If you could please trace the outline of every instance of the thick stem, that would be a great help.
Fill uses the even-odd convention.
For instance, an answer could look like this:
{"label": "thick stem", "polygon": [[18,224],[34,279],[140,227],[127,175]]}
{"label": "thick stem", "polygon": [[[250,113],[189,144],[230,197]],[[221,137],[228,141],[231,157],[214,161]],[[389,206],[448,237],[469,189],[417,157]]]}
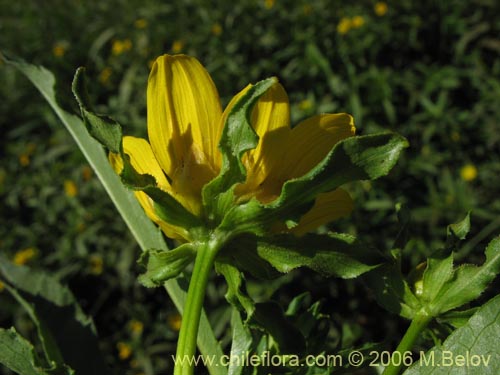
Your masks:
{"label": "thick stem", "polygon": [[[404,358],[404,354],[412,349],[415,342],[421,333],[427,326],[433,317],[423,311],[418,313],[412,321],[410,325],[398,346],[395,351],[400,353],[400,358]],[[391,361],[390,365],[386,367],[382,375],[398,375],[404,365],[401,361],[397,361],[398,365],[393,364],[396,361]]]}
{"label": "thick stem", "polygon": [[192,275],[189,285],[177,346],[174,375],[192,375],[194,371],[194,357],[196,353],[196,346],[200,317],[201,313],[208,280],[216,255],[222,244],[222,241],[209,240],[199,246]]}

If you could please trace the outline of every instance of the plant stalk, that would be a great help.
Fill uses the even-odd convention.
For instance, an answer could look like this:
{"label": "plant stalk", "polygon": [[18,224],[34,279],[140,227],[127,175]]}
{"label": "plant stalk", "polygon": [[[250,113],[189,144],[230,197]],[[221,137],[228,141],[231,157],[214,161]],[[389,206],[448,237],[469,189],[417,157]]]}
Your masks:
{"label": "plant stalk", "polygon": [[211,271],[218,251],[222,247],[222,242],[208,240],[199,246],[196,257],[193,271],[189,285],[186,301],[184,309],[177,347],[175,360],[174,375],[193,375],[194,371],[194,361],[196,353],[198,330],[208,279]]}
{"label": "plant stalk", "polygon": [[[416,339],[420,336],[421,332],[425,329],[431,320],[432,316],[423,311],[418,313],[412,321],[401,341],[395,351],[400,353],[399,358],[404,358],[404,354],[412,349]],[[404,365],[403,361],[398,361],[396,366],[395,361],[391,360],[389,366],[386,367],[382,375],[396,375],[400,374],[401,369]]]}

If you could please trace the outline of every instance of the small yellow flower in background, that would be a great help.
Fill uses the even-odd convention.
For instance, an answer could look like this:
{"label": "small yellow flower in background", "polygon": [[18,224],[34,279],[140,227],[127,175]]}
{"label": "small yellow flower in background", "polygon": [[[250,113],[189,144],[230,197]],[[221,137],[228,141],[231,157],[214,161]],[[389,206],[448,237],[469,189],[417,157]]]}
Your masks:
{"label": "small yellow flower in background", "polygon": [[14,255],[13,262],[17,265],[23,265],[27,263],[34,258],[37,254],[37,250],[32,247],[30,247],[23,250],[19,251]]}
{"label": "small yellow flower in background", "polygon": [[184,42],[180,40],[175,40],[172,45],[171,49],[173,53],[179,53],[183,50],[184,46]]}
{"label": "small yellow flower in background", "polygon": [[117,343],[118,355],[121,360],[125,360],[129,358],[130,357],[132,353],[132,349],[130,345],[126,343],[123,342],[119,342]]}
{"label": "small yellow flower in background", "polygon": [[388,7],[387,3],[383,2],[377,2],[374,6],[374,11],[377,16],[383,16],[387,13],[388,9]]}
{"label": "small yellow flower in background", "polygon": [[222,29],[222,25],[221,27],[220,23],[214,23],[211,29],[211,33],[216,36],[217,36],[221,35],[223,30]]}
{"label": "small yellow flower in background", "polygon": [[28,166],[30,163],[30,158],[31,156],[34,152],[36,148],[36,144],[31,142],[27,144],[25,149],[23,153],[19,156],[19,163],[24,167]]}
{"label": "small yellow flower in background", "polygon": [[65,43],[57,42],[59,43],[55,43],[52,49],[53,54],[54,56],[59,58],[64,56],[67,49],[67,44]]}
{"label": "small yellow flower in background", "polygon": [[171,329],[175,331],[179,331],[181,327],[182,318],[180,314],[171,314],[167,316],[167,321],[168,325]]}
{"label": "small yellow flower in background", "polygon": [[125,39],[123,40],[114,40],[112,46],[112,54],[117,56],[132,49],[132,43],[130,39]]}
{"label": "small yellow flower in background", "polygon": [[337,30],[339,34],[346,34],[352,27],[352,21],[351,19],[347,17],[342,17],[337,26]]}
{"label": "small yellow flower in background", "polygon": [[70,198],[74,197],[78,194],[78,190],[77,186],[75,182],[71,180],[65,180],[64,183],[64,189],[66,196],[70,197]]}
{"label": "small yellow flower in background", "polygon": [[25,167],[29,165],[30,163],[30,159],[29,155],[25,154],[23,154],[19,156],[19,162],[21,166]]}
{"label": "small yellow flower in background", "polygon": [[352,27],[355,28],[359,28],[363,26],[365,22],[364,17],[358,15],[352,18]]}
{"label": "small yellow flower in background", "polygon": [[299,109],[303,111],[308,111],[313,108],[313,103],[308,99],[303,99],[299,104]]}
{"label": "small yellow flower in background", "polygon": [[102,84],[104,84],[108,83],[110,78],[112,74],[112,69],[109,67],[105,67],[100,73],[98,79]]}
{"label": "small yellow flower in background", "polygon": [[148,23],[146,19],[140,18],[141,19],[137,19],[134,23],[134,26],[138,29],[143,29],[147,27],[148,25]]}
{"label": "small yellow flower in background", "polygon": [[133,335],[137,336],[141,334],[142,334],[144,326],[142,322],[135,319],[134,319],[129,322],[129,328]]}
{"label": "small yellow flower in background", "polygon": [[87,165],[82,168],[82,177],[84,181],[88,181],[91,179],[93,175],[93,171],[91,167]]}
{"label": "small yellow flower in background", "polygon": [[270,9],[274,7],[275,1],[276,0],[265,0],[264,3],[264,5],[266,9]]}
{"label": "small yellow flower in background", "polygon": [[313,9],[311,5],[309,4],[305,4],[303,7],[303,14],[305,15],[309,15],[312,11]]}
{"label": "small yellow flower in background", "polygon": [[478,172],[476,167],[472,164],[466,164],[466,165],[462,167],[460,171],[460,175],[463,180],[468,182],[473,180],[477,178]]}
{"label": "small yellow flower in background", "polygon": [[103,266],[104,264],[102,256],[93,254],[89,257],[89,261],[90,271],[91,274],[98,275],[102,274],[103,270]]}
{"label": "small yellow flower in background", "polygon": [[455,131],[452,131],[450,137],[453,142],[458,142],[460,139],[461,138],[459,132]]}
{"label": "small yellow flower in background", "polygon": [[2,292],[5,288],[5,284],[0,280],[0,292]]}

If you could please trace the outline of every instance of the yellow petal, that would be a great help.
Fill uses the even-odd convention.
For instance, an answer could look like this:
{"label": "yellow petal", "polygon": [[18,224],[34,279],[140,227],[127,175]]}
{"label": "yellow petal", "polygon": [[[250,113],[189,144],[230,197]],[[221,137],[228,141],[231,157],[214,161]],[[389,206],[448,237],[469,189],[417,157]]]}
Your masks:
{"label": "yellow petal", "polygon": [[353,202],[349,194],[343,189],[339,188],[331,192],[321,194],[317,197],[314,205],[311,210],[301,217],[298,225],[290,231],[296,235],[301,236],[308,232],[312,231],[320,226],[328,223],[343,216],[347,216],[353,209]]}
{"label": "yellow petal", "polygon": [[148,134],[152,149],[161,167],[170,178],[174,189],[193,197],[198,196],[203,185],[216,175],[220,167],[217,163],[217,147],[221,133],[220,120],[222,112],[216,87],[207,72],[199,62],[194,58],[183,55],[170,56],[166,55],[159,57],[154,63],[149,77],[147,95],[148,119]]}
{"label": "yellow petal", "polygon": [[354,121],[351,115],[343,113],[338,114],[323,114],[312,117],[303,121],[293,128],[287,141],[287,146],[286,157],[282,159],[282,163],[279,168],[283,177],[287,179],[299,177],[303,175],[309,171],[323,159],[331,150],[335,144],[344,139],[351,136],[355,133]]}
{"label": "yellow petal", "polygon": [[[165,175],[157,161],[148,142],[144,139],[128,136],[123,137],[123,144],[124,152],[130,157],[130,161],[135,170],[139,173],[153,175],[159,188],[175,196],[169,183]],[[162,221],[156,214],[154,208],[154,204],[148,195],[140,191],[133,192],[137,199],[145,211],[148,217],[159,226],[168,237],[181,240],[186,239],[188,235],[185,229],[171,225]],[[109,159],[114,170],[119,174],[123,168],[123,160],[119,154],[109,153]],[[176,199],[182,198],[177,195]]]}
{"label": "yellow petal", "polygon": [[143,192],[138,191],[134,193],[137,199],[143,208],[147,216],[155,223],[160,226],[160,227],[167,237],[184,241],[184,240],[189,239],[188,232],[183,228],[174,226],[167,223],[161,220],[157,215],[155,211],[153,202],[149,196]]}
{"label": "yellow petal", "polygon": [[123,150],[130,158],[130,162],[136,171],[141,174],[148,174],[153,176],[156,180],[157,185],[163,190],[172,193],[171,187],[164,173],[154,155],[150,145],[145,139],[129,136],[125,136],[123,139]]}
{"label": "yellow petal", "polygon": [[236,190],[236,194],[245,199],[252,195],[256,195],[260,200],[259,187],[273,169],[274,165],[282,158],[285,145],[282,140],[287,138],[290,128],[290,113],[288,97],[283,87],[278,83],[270,88],[258,101],[253,109],[251,122],[253,127],[259,138],[259,142],[256,148],[247,152],[243,158],[243,162],[247,170],[247,178],[245,184],[239,185]]}

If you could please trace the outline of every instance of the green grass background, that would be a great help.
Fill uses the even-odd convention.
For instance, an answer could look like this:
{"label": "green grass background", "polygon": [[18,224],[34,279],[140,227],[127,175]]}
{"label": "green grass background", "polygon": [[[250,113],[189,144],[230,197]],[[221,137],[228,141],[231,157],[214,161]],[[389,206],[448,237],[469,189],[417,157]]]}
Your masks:
{"label": "green grass background", "polygon": [[[411,145],[389,176],[375,182],[355,184],[347,188],[357,204],[352,216],[332,224],[330,229],[352,233],[384,250],[390,249],[398,231],[395,204],[404,203],[412,212],[411,239],[404,251],[404,266],[408,271],[445,243],[446,225],[460,220],[472,209],[472,229],[458,257],[479,263],[484,246],[500,229],[500,6],[495,0],[387,1],[387,13],[377,16],[374,1],[266,1],[168,1],[136,0],[86,1],[82,0],[14,1],[0,0],[0,49],[51,69],[57,78],[60,105],[76,114],[78,108],[70,92],[71,79],[78,65],[88,67],[89,90],[98,110],[110,114],[125,126],[125,133],[145,136],[145,93],[149,64],[158,54],[180,52],[197,57],[212,75],[224,104],[247,83],[276,75],[289,93],[293,123],[318,112],[347,112],[354,115],[359,135],[386,129],[405,135]],[[85,310],[95,318],[105,356],[117,374],[168,374],[172,365],[168,355],[176,348],[175,309],[163,290],[146,290],[134,281],[139,270],[134,261],[140,251],[69,135],[35,89],[20,74],[0,62],[0,250],[13,258],[22,249],[33,248],[37,255],[27,264],[49,270],[69,284]],[[343,333],[344,347],[380,340],[392,345],[402,333],[403,322],[380,309],[360,283],[321,279],[313,273],[297,271],[266,286],[249,279],[249,288],[258,299],[272,297],[284,304],[297,294],[309,290],[313,299],[326,299],[325,311],[338,323],[337,339]],[[226,343],[229,311],[223,297],[225,286],[215,275],[205,303],[218,333]],[[0,326],[15,325],[26,337],[34,337],[33,327],[21,309],[4,292],[0,294]],[[341,34],[338,28],[340,20],[361,16],[364,23]],[[116,343],[125,341],[133,350],[127,359],[119,359]],[[465,180],[460,171],[468,164],[478,172],[473,180]],[[133,320],[143,321],[144,331],[139,335],[132,333],[129,322]],[[76,185],[76,195],[67,194],[64,186],[70,181]],[[96,266],[102,259],[102,273]]]}

